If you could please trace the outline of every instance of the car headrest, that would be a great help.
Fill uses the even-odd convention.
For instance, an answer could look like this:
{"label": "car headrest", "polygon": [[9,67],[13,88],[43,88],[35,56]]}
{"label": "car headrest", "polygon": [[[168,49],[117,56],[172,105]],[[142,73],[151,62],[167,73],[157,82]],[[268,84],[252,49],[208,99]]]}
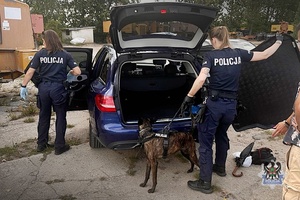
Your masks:
{"label": "car headrest", "polygon": [[154,59],[153,62],[153,64],[158,65],[164,66],[166,64],[166,60],[164,60]]}
{"label": "car headrest", "polygon": [[169,64],[165,66],[164,70],[165,74],[169,75],[173,75],[179,72],[178,71],[178,70],[176,65],[173,64]]}
{"label": "car headrest", "polygon": [[132,70],[133,72],[136,68],[136,63],[125,63],[122,67],[122,74],[127,75],[132,74]]}

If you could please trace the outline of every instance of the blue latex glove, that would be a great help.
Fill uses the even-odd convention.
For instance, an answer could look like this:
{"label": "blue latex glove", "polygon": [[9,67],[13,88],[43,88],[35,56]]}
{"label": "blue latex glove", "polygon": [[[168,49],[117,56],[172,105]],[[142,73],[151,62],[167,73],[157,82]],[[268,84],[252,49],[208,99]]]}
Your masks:
{"label": "blue latex glove", "polygon": [[76,76],[74,76],[69,70],[69,73],[67,75],[67,80],[68,82],[72,82],[72,81],[76,80]]}
{"label": "blue latex glove", "polygon": [[26,87],[21,87],[20,92],[20,97],[25,100],[27,99],[28,92]]}

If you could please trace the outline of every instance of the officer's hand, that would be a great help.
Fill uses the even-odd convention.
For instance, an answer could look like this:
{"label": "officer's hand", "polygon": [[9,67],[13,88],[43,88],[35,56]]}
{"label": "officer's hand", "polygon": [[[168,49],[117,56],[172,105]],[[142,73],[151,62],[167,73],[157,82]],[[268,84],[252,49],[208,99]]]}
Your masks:
{"label": "officer's hand", "polygon": [[21,87],[20,92],[20,97],[24,100],[28,99],[27,98],[28,92],[26,87]]}
{"label": "officer's hand", "polygon": [[74,76],[71,72],[70,70],[67,75],[67,81],[70,82],[78,80],[76,78],[76,76]]}
{"label": "officer's hand", "polygon": [[194,103],[194,97],[192,97],[186,96],[184,99],[184,100],[181,106],[181,114],[183,114],[183,112],[191,108],[191,107]]}
{"label": "officer's hand", "polygon": [[283,41],[283,35],[280,33],[276,33],[276,40]]}

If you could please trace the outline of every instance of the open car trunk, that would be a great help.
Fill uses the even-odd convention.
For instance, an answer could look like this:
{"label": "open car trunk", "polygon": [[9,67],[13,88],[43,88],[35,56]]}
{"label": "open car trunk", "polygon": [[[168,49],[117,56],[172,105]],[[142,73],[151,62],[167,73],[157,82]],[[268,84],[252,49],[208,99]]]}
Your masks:
{"label": "open car trunk", "polygon": [[122,117],[125,123],[129,123],[135,121],[141,117],[149,117],[154,118],[157,120],[172,119],[179,109],[184,98],[190,89],[197,75],[197,74],[193,67],[189,62],[183,61],[170,61],[165,59],[155,60],[146,60],[135,62],[126,63],[121,67],[120,86],[120,100]]}

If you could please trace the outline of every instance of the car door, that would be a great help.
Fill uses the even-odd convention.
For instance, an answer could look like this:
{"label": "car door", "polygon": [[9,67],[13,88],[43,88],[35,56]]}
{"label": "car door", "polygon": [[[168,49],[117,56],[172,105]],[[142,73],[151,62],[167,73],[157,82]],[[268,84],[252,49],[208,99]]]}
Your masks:
{"label": "car door", "polygon": [[[245,130],[250,128],[259,127],[265,129],[271,128],[279,122],[287,118],[291,114],[297,88],[300,81],[300,61],[299,50],[294,39],[289,35],[284,35],[284,40],[281,46],[272,56],[265,60],[256,62],[252,62],[243,64],[240,81],[238,96],[239,103],[238,110],[238,114],[233,124],[233,128],[237,131]],[[262,51],[270,46],[275,42],[276,38],[274,37],[257,46],[253,51]]]}
{"label": "car door", "polygon": [[97,53],[93,61],[92,74],[91,72],[90,81],[90,87],[88,95],[88,99],[89,103],[88,102],[90,114],[93,117],[95,113],[93,112],[95,104],[95,97],[96,95],[101,93],[102,95],[108,88],[107,83],[108,83],[110,79],[108,76],[108,71],[110,68],[110,63],[112,59],[111,58],[115,53],[110,45],[103,45],[102,47]]}
{"label": "car door", "polygon": [[88,108],[87,101],[87,96],[90,82],[90,78],[92,73],[92,63],[93,49],[91,48],[86,48],[68,47],[63,48],[70,53],[79,66],[81,70],[81,75],[77,76],[75,80],[70,83],[69,84],[69,89],[70,96],[69,94],[68,110],[85,110]]}

